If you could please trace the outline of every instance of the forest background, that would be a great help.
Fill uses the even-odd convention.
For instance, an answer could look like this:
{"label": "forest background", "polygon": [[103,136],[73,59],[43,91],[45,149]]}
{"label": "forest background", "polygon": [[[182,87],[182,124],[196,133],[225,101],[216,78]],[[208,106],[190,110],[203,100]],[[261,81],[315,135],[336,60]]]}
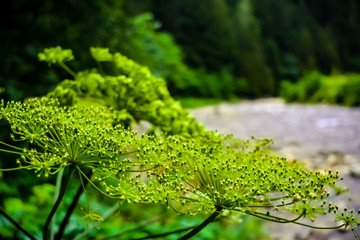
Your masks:
{"label": "forest background", "polygon": [[78,57],[75,68],[79,69],[88,67],[92,62],[87,58],[89,46],[107,47],[113,52],[118,51],[139,63],[148,66],[154,75],[165,78],[172,95],[176,97],[200,97],[221,99],[254,98],[280,95],[283,79],[293,84],[314,71],[327,75],[355,73],[360,71],[360,3],[355,0],[312,1],[302,0],[208,0],[204,1],[180,0],[138,0],[74,1],[66,0],[60,1],[41,0],[28,1],[16,0],[7,2],[1,11],[0,29],[1,43],[0,86],[5,88],[5,98],[18,100],[31,96],[43,95],[56,86],[66,75],[60,71],[55,73],[41,63],[36,62],[37,54],[47,47],[60,46],[73,49]]}

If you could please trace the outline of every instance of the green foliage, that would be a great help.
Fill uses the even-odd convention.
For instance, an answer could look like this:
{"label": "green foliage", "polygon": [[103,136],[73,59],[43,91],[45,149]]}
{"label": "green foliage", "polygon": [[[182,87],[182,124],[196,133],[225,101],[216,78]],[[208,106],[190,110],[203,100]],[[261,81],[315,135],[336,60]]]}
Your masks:
{"label": "green foliage", "polygon": [[[128,12],[133,4],[128,1],[117,1],[112,0],[100,2],[92,0],[85,5],[81,3],[76,3],[67,0],[57,3],[48,0],[39,2],[36,7],[31,4],[16,0],[10,3],[11,7],[17,14],[11,15],[6,21],[13,23],[12,33],[3,44],[3,56],[7,62],[0,67],[0,87],[5,87],[5,94],[8,99],[21,100],[28,96],[37,96],[46,94],[58,84],[65,75],[60,73],[56,74],[45,68],[43,64],[29,63],[43,47],[53,45],[70,46],[77,53],[76,61],[71,64],[78,69],[87,69],[92,63],[85,46],[108,46],[111,51],[117,51],[139,63],[147,66],[155,76],[166,79],[169,89],[173,95],[201,96],[205,97],[230,98],[245,90],[238,90],[238,85],[230,87],[222,79],[222,73],[215,73],[209,74],[196,68],[192,68],[185,64],[183,51],[175,42],[171,34],[159,31],[161,23],[156,20],[146,7],[139,7],[140,1],[137,1],[136,10],[136,15],[132,16]],[[40,59],[45,59],[47,54],[52,54],[60,59],[53,59],[49,64],[62,63],[62,68],[68,67],[65,62],[72,59],[71,52],[66,53],[59,48],[42,54]],[[35,21],[27,21],[29,25],[25,30],[21,29],[22,23],[20,19],[31,17]],[[100,62],[108,61],[106,52],[96,56],[92,56]],[[68,9],[78,13],[77,15],[68,15]],[[0,33],[8,34],[5,30],[0,28]],[[13,42],[17,42],[17,48],[13,47]],[[74,74],[68,68],[67,73]],[[239,78],[233,77],[235,83]],[[57,53],[65,54],[63,57]],[[34,12],[30,9],[38,9]],[[141,8],[144,12],[137,10]]]}
{"label": "green foliage", "polygon": [[161,29],[171,33],[184,51],[186,60],[189,65],[196,68],[202,67],[212,72],[219,72],[224,67],[233,66],[235,76],[245,78],[250,89],[245,96],[262,96],[277,94],[281,79],[296,81],[306,72],[317,70],[327,75],[334,70],[348,72],[356,72],[360,70],[359,59],[360,49],[358,45],[360,38],[358,31],[359,25],[359,2],[352,0],[345,3],[339,0],[333,1],[293,1],[281,0],[276,2],[269,0],[256,0],[252,1],[242,0],[211,0],[198,2],[170,0],[164,3],[160,0],[153,0],[152,10],[156,18],[163,24]]}
{"label": "green foliage", "polygon": [[[119,53],[111,54],[107,49],[95,48],[91,48],[92,55],[102,59],[104,58],[101,54],[105,53],[107,61],[111,64],[113,75],[108,75],[92,70],[85,71],[77,73],[74,80],[66,80],[59,84],[49,96],[58,98],[61,103],[66,105],[83,104],[90,101],[100,99],[100,104],[112,107],[124,114],[124,119],[133,119],[136,121],[145,120],[150,122],[157,128],[168,134],[197,135],[202,134],[204,130],[203,126],[195,121],[193,117],[189,116],[189,113],[181,108],[180,104],[173,99],[167,89],[164,79],[153,77],[148,69],[127,58]],[[132,116],[128,118],[126,113],[128,113]],[[47,61],[53,61],[50,57]]]}
{"label": "green foliage", "polygon": [[[251,1],[236,1],[235,6],[230,7],[227,1],[221,0],[198,1],[196,2],[188,0],[184,1],[169,0],[165,3],[155,0],[153,2],[155,7],[152,9],[155,15],[163,24],[162,29],[166,31],[171,32],[184,51],[186,60],[192,68],[201,69],[205,72],[210,72],[209,76],[199,77],[200,81],[205,83],[199,84],[199,90],[204,91],[202,87],[208,85],[205,96],[210,96],[231,98],[231,94],[238,96],[260,96],[272,94],[274,90],[274,85],[272,73],[268,67],[266,57],[260,42],[261,36],[260,26],[253,14]],[[223,75],[224,69],[233,76],[233,84],[223,83]],[[239,85],[242,85],[245,81],[246,89],[239,89]],[[230,90],[230,96],[226,95]]]}
{"label": "green foliage", "polygon": [[359,98],[360,90],[360,75],[356,74],[347,76],[349,79],[342,87],[341,91],[341,95],[339,96],[337,101],[342,103],[346,106],[360,106],[360,96]]}
{"label": "green foliage", "polygon": [[[164,236],[182,233],[180,239],[188,239],[206,227],[209,223],[240,214],[244,214],[279,223],[291,223],[312,227],[297,221],[303,218],[314,220],[319,215],[334,214],[334,220],[342,222],[340,226],[330,228],[349,227],[354,233],[359,224],[359,215],[352,210],[342,209],[325,201],[329,196],[328,187],[336,188],[339,175],[330,171],[314,172],[307,170],[299,163],[281,158],[266,150],[269,139],[245,141],[206,130],[193,119],[170,95],[163,80],[152,76],[148,69],[137,64],[118,53],[112,54],[106,49],[92,48],[91,53],[96,59],[110,64],[111,75],[104,74],[102,65],[97,69],[74,73],[64,64],[65,58],[54,55],[60,48],[47,50],[47,54],[39,54],[43,61],[56,63],[74,76],[74,80],[66,80],[46,97],[29,99],[23,102],[0,102],[0,117],[10,125],[12,143],[1,141],[0,151],[19,156],[13,162],[17,167],[1,169],[1,171],[24,170],[34,171],[39,178],[50,179],[53,174],[57,177],[55,191],[52,185],[35,186],[28,205],[18,198],[6,198],[0,213],[24,234],[33,239],[41,233],[44,240],[55,234],[55,239],[61,239],[64,234],[69,238],[84,237],[116,211],[117,207],[108,207],[114,199],[123,204],[155,204],[165,206],[164,211],[190,216],[208,214],[208,218],[200,224],[166,232],[161,231],[164,227],[154,224],[151,231],[133,232],[134,238]],[[41,207],[52,207],[48,215],[36,220],[46,219],[41,232],[38,221],[29,229],[29,222],[23,222],[27,230],[22,228],[20,218],[14,220],[6,211],[15,216],[19,213],[25,219]],[[151,135],[140,135],[130,129],[132,120],[146,120],[155,125]],[[79,212],[73,213],[78,202],[82,205],[80,213],[86,222],[85,231],[75,227],[66,229],[69,222],[81,219]],[[289,220],[276,216],[276,211],[294,212],[295,219]],[[203,240],[219,236],[215,227],[202,233]],[[54,191],[55,202],[48,204]],[[75,194],[70,191],[75,186],[79,188]],[[80,197],[85,191],[85,200]],[[50,223],[54,219],[56,228]],[[270,214],[270,210],[274,210],[275,214]],[[147,227],[138,226],[141,230]],[[3,234],[11,235],[9,231]]]}
{"label": "green foliage", "polygon": [[248,90],[245,85],[245,80],[234,76],[230,71],[224,68],[217,72],[209,73],[203,69],[191,68],[184,63],[184,55],[182,50],[175,42],[170,34],[158,31],[160,23],[154,20],[152,14],[148,13],[144,13],[134,17],[130,20],[126,28],[126,40],[129,46],[120,50],[123,54],[139,63],[147,66],[154,75],[165,79],[170,90],[173,95],[186,95],[202,97],[212,97],[222,99],[228,99],[243,94],[247,94]]}
{"label": "green foliage", "polygon": [[141,64],[146,65],[152,72],[156,76],[166,79],[174,94],[185,91],[190,87],[197,84],[198,80],[189,78],[186,74],[192,71],[184,64],[182,51],[176,44],[171,35],[157,31],[159,27],[160,23],[154,21],[152,14],[148,13],[144,13],[134,17],[134,18],[129,21],[128,25],[125,29],[126,42],[128,43],[126,48],[122,48],[121,52],[125,55]]}
{"label": "green foliage", "polygon": [[[6,7],[9,11],[0,22],[7,23],[0,29],[0,33],[4,36],[2,44],[2,57],[7,60],[0,66],[0,87],[5,87],[5,98],[19,100],[31,96],[40,96],[45,94],[58,84],[64,77],[61,73],[55,74],[42,64],[37,64],[32,61],[38,52],[45,46],[59,45],[72,48],[77,54],[77,60],[74,64],[75,69],[86,69],[91,65],[86,46],[107,47],[113,52],[119,52],[139,63],[148,66],[154,75],[166,79],[171,95],[182,96],[209,97],[229,99],[233,97],[256,97],[278,95],[281,78],[296,81],[304,74],[316,70],[324,74],[329,74],[334,71],[345,72],[360,72],[360,63],[359,4],[357,0],[341,1],[294,1],[280,0],[275,2],[270,0],[208,0],[204,1],[180,0],[139,0],[135,1],[113,0],[102,1],[90,0],[86,4],[67,0],[56,2],[46,0],[35,2],[28,2],[21,0],[12,0]],[[232,80],[224,83],[223,69],[231,76]],[[75,14],[68,14],[70,8]],[[240,87],[245,82],[245,88]]]}
{"label": "green foliage", "polygon": [[[27,227],[30,232],[36,233],[40,233],[43,223],[43,219],[47,218],[47,213],[51,208],[53,198],[54,190],[54,185],[50,184],[34,185],[31,190],[33,194],[25,201],[17,197],[4,198],[3,206],[4,210],[14,218],[18,223]],[[20,235],[17,228],[11,224],[6,221],[6,219],[1,216],[0,227],[1,236],[6,237],[6,239],[11,239],[12,237],[17,235],[19,239],[24,239],[24,236]],[[29,184],[28,187],[32,187]]]}
{"label": "green foliage", "polygon": [[360,77],[358,74],[336,75],[325,76],[317,72],[313,72],[301,78],[299,82],[293,83],[286,81],[282,82],[280,95],[289,102],[294,102],[292,101],[300,102],[336,104],[352,107],[353,106],[359,106],[360,102]]}
{"label": "green foliage", "polygon": [[221,103],[221,100],[217,99],[209,98],[177,98],[177,99],[181,104],[182,107],[186,109],[198,108],[210,105],[216,105]]}
{"label": "green foliage", "polygon": [[198,84],[196,92],[199,92],[194,96],[202,96],[210,98],[232,100],[238,96],[242,96],[250,94],[252,90],[248,85],[246,79],[236,77],[227,69],[223,69],[217,73],[209,73],[202,69],[199,69],[194,72],[192,77],[199,79],[199,84]]}

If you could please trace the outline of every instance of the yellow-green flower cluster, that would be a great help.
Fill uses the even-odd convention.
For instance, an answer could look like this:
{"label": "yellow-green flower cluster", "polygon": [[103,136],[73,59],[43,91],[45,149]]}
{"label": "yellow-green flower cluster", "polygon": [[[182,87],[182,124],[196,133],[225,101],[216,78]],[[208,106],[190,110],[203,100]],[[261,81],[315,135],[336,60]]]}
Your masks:
{"label": "yellow-green flower cluster", "polygon": [[47,175],[56,173],[59,169],[72,165],[84,172],[86,167],[92,169],[95,177],[103,186],[102,190],[109,196],[122,198],[132,202],[154,202],[169,203],[180,212],[192,214],[203,211],[209,211],[217,207],[229,209],[259,206],[272,201],[271,193],[280,193],[281,199],[292,201],[306,199],[316,200],[326,198],[325,186],[334,185],[338,174],[327,174],[314,173],[305,170],[297,164],[267,153],[261,149],[262,143],[243,142],[241,149],[235,147],[236,143],[231,137],[221,138],[217,136],[215,141],[208,136],[195,138],[188,138],[177,136],[169,136],[162,140],[152,136],[138,137],[135,132],[123,129],[117,122],[117,111],[103,106],[85,106],[61,107],[56,100],[47,98],[35,98],[23,103],[11,102],[1,108],[2,117],[8,121],[14,134],[12,140],[29,142],[29,148],[16,150],[22,157],[22,166]]}
{"label": "yellow-green flower cluster", "polygon": [[6,119],[9,123],[13,133],[12,138],[15,141],[24,141],[29,143],[29,147],[23,149],[15,147],[10,147],[9,151],[20,154],[22,159],[20,163],[23,168],[34,169],[38,172],[46,175],[55,173],[67,166],[72,165],[81,168],[87,167],[92,168],[96,168],[134,150],[135,133],[124,130],[121,126],[117,125],[117,113],[105,107],[95,107],[91,106],[77,107],[61,107],[56,100],[47,98],[33,98],[24,103],[14,102],[10,102],[5,105],[3,101],[0,110],[1,116]]}
{"label": "yellow-green flower cluster", "polygon": [[64,63],[68,61],[70,61],[74,59],[74,57],[72,53],[72,50],[67,49],[63,49],[59,46],[58,46],[54,48],[45,49],[43,53],[39,53],[38,56],[40,61],[44,61],[49,63],[49,65],[52,64],[59,64]]}
{"label": "yellow-green flower cluster", "polygon": [[[338,207],[326,203],[326,199],[329,195],[325,187],[335,187],[339,175],[330,171],[314,172],[307,170],[297,162],[285,160],[265,150],[270,140],[259,140],[243,141],[206,130],[199,124],[171,98],[163,80],[153,77],[147,68],[141,66],[118,53],[112,54],[106,49],[92,48],[91,53],[98,62],[109,62],[114,65],[116,74],[106,75],[97,71],[90,71],[77,73],[74,80],[65,80],[47,97],[30,99],[23,103],[17,102],[0,103],[0,116],[10,124],[13,140],[25,142],[27,147],[22,148],[2,142],[2,151],[20,155],[19,167],[14,169],[28,169],[47,176],[67,167],[78,172],[81,180],[86,180],[101,193],[109,197],[123,200],[133,203],[157,203],[166,204],[179,213],[192,215],[201,212],[237,211],[272,221],[305,225],[297,222],[300,218],[307,217],[313,220],[320,214],[335,213],[335,221],[342,221],[343,225],[355,229],[359,224],[359,216],[352,210],[341,212]],[[127,129],[133,119],[150,121],[165,134],[139,136],[133,131]],[[45,51],[44,55],[40,55],[44,60],[57,62],[61,65],[70,53],[57,48]],[[294,213],[298,216],[293,220],[281,219],[261,209],[286,210]],[[53,55],[60,51],[58,59]]]}

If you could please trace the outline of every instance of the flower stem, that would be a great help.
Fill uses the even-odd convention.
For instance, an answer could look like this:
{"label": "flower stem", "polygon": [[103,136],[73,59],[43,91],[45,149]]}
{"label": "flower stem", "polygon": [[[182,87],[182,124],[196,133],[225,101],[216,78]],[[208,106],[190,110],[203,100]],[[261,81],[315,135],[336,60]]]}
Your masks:
{"label": "flower stem", "polygon": [[193,227],[188,227],[176,230],[169,232],[157,234],[146,236],[147,237],[136,238],[128,239],[131,240],[139,240],[152,239],[159,238],[174,234],[190,230],[190,229],[194,229],[194,225]]}
{"label": "flower stem", "polygon": [[210,223],[215,220],[215,219],[222,211],[222,207],[217,207],[215,211],[202,223],[191,230],[191,231],[180,238],[178,239],[181,240],[185,240],[190,238],[199,232],[204,228]]}
{"label": "flower stem", "polygon": [[291,223],[307,227],[315,229],[337,229],[345,226],[345,224],[339,225],[340,226],[328,227],[319,227],[301,223],[296,221],[298,220],[305,215],[304,214],[304,213],[292,220],[288,220],[280,217],[271,216],[265,217],[260,215],[264,215],[265,214],[257,213],[253,213],[249,211],[245,211],[244,213],[257,217],[261,219],[278,223]]}
{"label": "flower stem", "polygon": [[72,71],[65,63],[61,62],[58,64],[67,72],[73,77],[75,78],[76,75],[75,72]]}
{"label": "flower stem", "polygon": [[43,240],[47,240],[49,237],[49,226],[53,217],[57,210],[64,196],[68,185],[71,179],[73,173],[75,169],[71,165],[67,176],[63,177],[63,182],[60,189],[59,195],[51,211],[48,216],[48,217],[44,226],[43,235]]}
{"label": "flower stem", "polygon": [[36,240],[37,239],[33,236],[18,223],[10,216],[1,208],[0,209],[0,213],[8,220],[17,228],[22,232],[28,237],[32,240]]}
{"label": "flower stem", "polygon": [[[60,191],[61,187],[62,180],[64,172],[65,169],[63,167],[58,173],[56,179],[56,185],[54,195],[54,202],[56,201]],[[54,239],[54,235],[55,221],[52,221],[50,225],[50,240],[52,240]],[[53,217],[54,218],[56,218],[56,212]]]}
{"label": "flower stem", "polygon": [[55,236],[54,240],[58,240],[62,239],[67,223],[68,224],[70,217],[75,209],[80,197],[84,191],[88,181],[85,181],[83,185],[81,183],[75,195],[71,204],[67,210],[66,214],[60,225],[58,232]]}

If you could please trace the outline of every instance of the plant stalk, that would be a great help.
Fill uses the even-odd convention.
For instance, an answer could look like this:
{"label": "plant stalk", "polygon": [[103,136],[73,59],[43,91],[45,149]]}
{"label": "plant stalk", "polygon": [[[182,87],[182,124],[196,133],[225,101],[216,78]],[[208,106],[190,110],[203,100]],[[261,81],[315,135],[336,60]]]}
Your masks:
{"label": "plant stalk", "polygon": [[18,223],[10,216],[1,208],[0,209],[0,213],[8,220],[17,228],[22,232],[28,237],[32,240],[36,240],[37,239],[33,236]]}
{"label": "plant stalk", "polygon": [[75,79],[76,75],[65,63],[61,62],[58,64],[67,72],[73,77],[74,77]]}
{"label": "plant stalk", "polygon": [[43,240],[48,240],[49,236],[49,226],[53,217],[57,210],[65,194],[67,188],[71,179],[73,173],[75,169],[74,167],[70,166],[69,172],[65,178],[63,176],[63,182],[60,189],[59,195],[50,213],[49,214],[44,226],[43,233]]}
{"label": "plant stalk", "polygon": [[176,230],[169,232],[157,234],[146,236],[147,237],[136,238],[128,239],[131,240],[139,240],[152,239],[159,238],[170,235],[182,232],[187,231],[194,228],[194,225],[193,227],[189,227]]}
{"label": "plant stalk", "polygon": [[223,208],[221,207],[217,207],[215,211],[202,223],[194,228],[189,232],[177,240],[186,240],[190,238],[199,232],[204,228],[210,223],[215,220],[216,217],[222,212]]}
{"label": "plant stalk", "polygon": [[[54,199],[53,201],[55,202],[56,201],[59,194],[61,188],[61,184],[64,172],[65,169],[63,167],[58,173],[56,179],[56,185]],[[52,221],[50,225],[50,240],[53,240],[54,238],[55,233],[54,232],[55,225],[55,221]],[[54,218],[56,218],[56,212],[53,217]]]}
{"label": "plant stalk", "polygon": [[72,214],[75,209],[77,204],[78,204],[79,199],[84,191],[88,181],[85,181],[83,185],[81,183],[75,195],[71,204],[68,208],[65,216],[60,225],[58,232],[55,236],[54,240],[61,240],[64,233],[66,227]]}

